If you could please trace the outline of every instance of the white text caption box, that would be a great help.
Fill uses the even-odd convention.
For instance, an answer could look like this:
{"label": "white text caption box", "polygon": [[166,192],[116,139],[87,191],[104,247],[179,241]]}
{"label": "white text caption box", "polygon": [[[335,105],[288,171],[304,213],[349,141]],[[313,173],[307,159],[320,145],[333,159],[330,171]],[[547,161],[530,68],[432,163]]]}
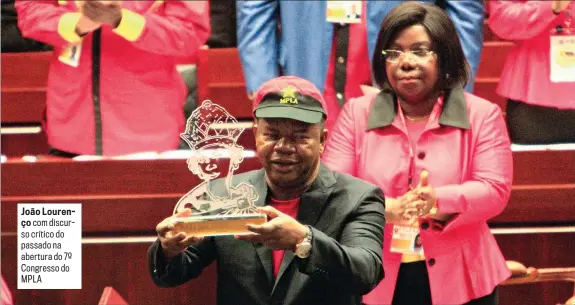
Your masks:
{"label": "white text caption box", "polygon": [[82,289],[82,275],[81,212],[81,204],[69,204],[65,203],[55,204],[18,204],[17,216],[18,222],[18,289]]}

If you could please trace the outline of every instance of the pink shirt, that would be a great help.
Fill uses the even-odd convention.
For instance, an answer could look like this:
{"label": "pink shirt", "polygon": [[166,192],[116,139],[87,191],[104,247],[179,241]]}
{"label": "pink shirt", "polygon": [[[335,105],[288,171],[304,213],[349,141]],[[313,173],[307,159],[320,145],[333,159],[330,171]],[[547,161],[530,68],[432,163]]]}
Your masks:
{"label": "pink shirt", "polygon": [[[565,11],[558,15],[554,14],[551,7],[553,1],[507,1],[488,1],[490,13],[488,23],[493,32],[502,39],[515,41],[515,46],[509,55],[501,75],[497,90],[498,94],[510,99],[522,101],[529,104],[566,109],[575,109],[575,82],[568,82],[554,83],[550,81],[550,31],[558,25],[563,25],[565,18]],[[575,24],[575,4],[571,2],[572,28]]]}
{"label": "pink shirt", "polygon": [[[406,130],[409,138],[410,140],[410,144],[412,148],[412,151],[417,151],[417,143],[419,139],[419,138],[425,129],[427,124],[427,121],[422,121],[414,122],[410,121],[407,119],[405,119]],[[414,177],[415,178],[420,176],[417,173]],[[418,183],[418,181],[414,181],[414,185]]]}
{"label": "pink shirt", "polygon": [[[424,130],[417,141],[417,149],[411,153],[409,139],[401,110],[390,93],[371,94],[349,101],[342,110],[333,131],[328,138],[326,150],[322,158],[326,165],[334,170],[348,173],[380,186],[387,197],[398,197],[408,190],[410,177],[424,169],[429,170],[429,182],[436,190],[440,212],[458,214],[440,231],[436,230],[423,220],[419,224],[428,266],[433,304],[462,304],[491,293],[496,286],[511,275],[486,221],[502,212],[506,205],[510,195],[513,174],[511,149],[506,127],[500,108],[492,103],[458,89],[453,90],[444,103],[441,98],[435,106]],[[363,302],[367,304],[391,304],[402,255],[389,252],[393,224],[386,224],[384,246],[384,262],[385,278],[373,291],[364,297]]]}

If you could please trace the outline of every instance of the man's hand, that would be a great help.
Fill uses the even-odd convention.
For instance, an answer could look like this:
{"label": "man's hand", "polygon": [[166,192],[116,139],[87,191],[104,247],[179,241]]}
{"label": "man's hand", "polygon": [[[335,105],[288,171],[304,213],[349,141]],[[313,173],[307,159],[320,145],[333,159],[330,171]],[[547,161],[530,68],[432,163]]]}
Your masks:
{"label": "man's hand", "polygon": [[169,259],[174,257],[183,251],[189,246],[202,240],[203,237],[188,236],[182,232],[174,235],[172,231],[171,231],[174,227],[173,218],[180,217],[188,217],[191,213],[191,209],[185,209],[180,212],[172,216],[165,219],[157,225],[156,230],[158,235],[160,239],[161,246],[165,256]]}
{"label": "man's hand", "polygon": [[90,0],[92,1],[85,1],[81,9],[82,14],[94,22],[102,24],[107,24],[116,27],[120,24],[122,17],[121,5],[117,2],[111,2],[106,4],[99,1]]}
{"label": "man's hand", "polygon": [[236,236],[237,239],[256,243],[261,243],[270,248],[278,250],[281,249],[293,250],[297,244],[303,240],[308,230],[308,228],[297,221],[293,218],[281,212],[270,206],[258,208],[258,211],[267,215],[270,220],[262,225],[249,225],[247,229],[255,234],[241,235]]}

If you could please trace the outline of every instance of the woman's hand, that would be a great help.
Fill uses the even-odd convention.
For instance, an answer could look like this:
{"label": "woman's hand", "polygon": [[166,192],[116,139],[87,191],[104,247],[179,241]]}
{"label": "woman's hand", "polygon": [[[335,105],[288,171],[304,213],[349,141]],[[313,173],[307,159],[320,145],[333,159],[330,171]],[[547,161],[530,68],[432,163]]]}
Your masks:
{"label": "woman's hand", "polygon": [[429,185],[428,179],[429,175],[427,171],[422,171],[420,176],[420,180],[418,186],[409,192],[415,195],[415,198],[411,197],[412,198],[409,203],[405,211],[405,215],[409,218],[409,223],[412,224],[416,222],[418,218],[425,215],[429,215],[436,203],[436,193],[433,187]]}
{"label": "woman's hand", "polygon": [[389,223],[400,224],[407,224],[415,216],[410,208],[413,202],[417,200],[417,194],[412,190],[407,192],[401,196],[396,198],[386,198],[386,218]]}
{"label": "woman's hand", "polygon": [[420,178],[420,181],[417,187],[396,198],[386,198],[386,210],[387,218],[390,223],[413,225],[421,216],[430,216],[432,219],[434,215],[430,214],[436,203],[436,193],[433,187],[429,185],[429,175],[427,171],[422,171]]}
{"label": "woman's hand", "polygon": [[557,14],[566,9],[571,1],[572,0],[554,0],[552,4],[552,10]]}
{"label": "woman's hand", "polygon": [[433,187],[429,185],[428,179],[429,175],[427,171],[422,171],[420,177],[420,181],[417,187],[414,191],[419,197],[420,201],[413,204],[419,209],[420,216],[429,214],[432,208],[435,206],[437,198],[436,197],[436,193]]}

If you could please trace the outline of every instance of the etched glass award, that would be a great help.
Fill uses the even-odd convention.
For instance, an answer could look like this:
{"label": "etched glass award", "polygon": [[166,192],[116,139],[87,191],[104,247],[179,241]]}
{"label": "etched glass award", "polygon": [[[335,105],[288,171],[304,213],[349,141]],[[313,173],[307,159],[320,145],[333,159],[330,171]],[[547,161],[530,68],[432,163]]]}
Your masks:
{"label": "etched glass award", "polygon": [[[174,218],[174,232],[185,232],[190,235],[197,236],[208,236],[240,234],[250,233],[247,229],[247,224],[261,224],[266,222],[266,215],[258,213],[255,204],[258,198],[258,194],[253,186],[245,182],[233,185],[233,174],[243,160],[243,147],[236,143],[244,128],[237,128],[237,120],[222,107],[209,101],[204,101],[199,107],[195,109],[187,120],[185,132],[180,135],[193,151],[187,162],[188,168],[203,181],[180,199],[174,209],[174,215],[188,207],[193,213],[188,217]],[[229,161],[229,165],[225,168],[225,161]]]}

